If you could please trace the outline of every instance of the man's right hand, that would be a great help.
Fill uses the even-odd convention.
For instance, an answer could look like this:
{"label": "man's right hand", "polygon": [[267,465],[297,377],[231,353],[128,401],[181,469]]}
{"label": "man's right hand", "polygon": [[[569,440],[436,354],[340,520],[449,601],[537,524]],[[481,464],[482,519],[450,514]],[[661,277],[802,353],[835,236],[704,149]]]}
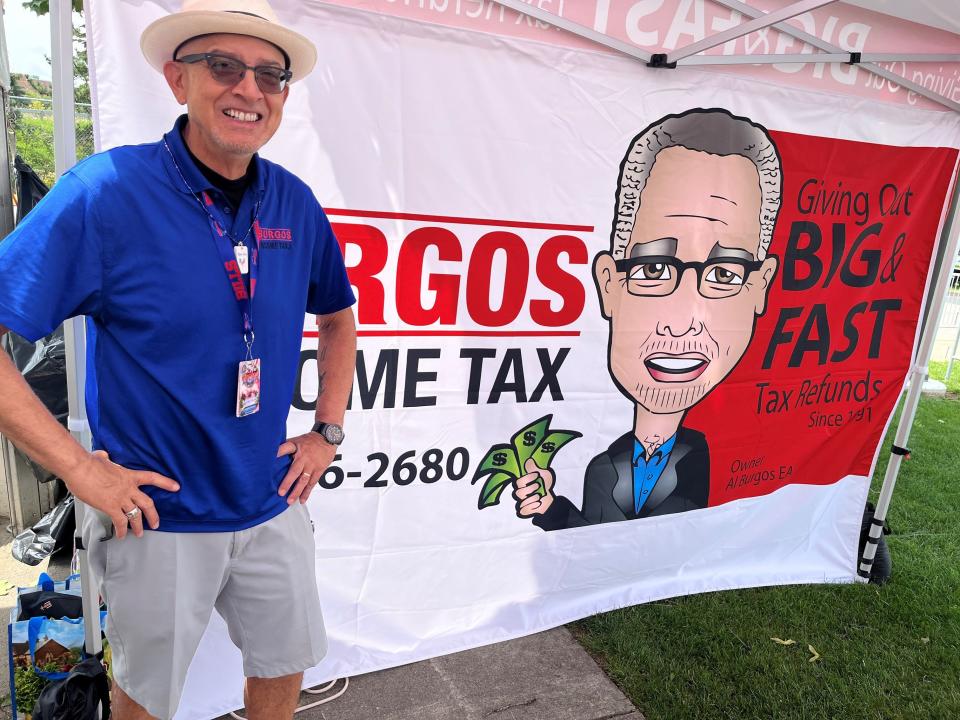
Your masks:
{"label": "man's right hand", "polygon": [[[135,536],[142,537],[144,517],[152,530],[159,528],[159,518],[154,504],[150,497],[140,490],[140,486],[151,485],[173,492],[179,491],[180,486],[176,481],[154,472],[131,470],[112,462],[105,451],[99,450],[88,455],[84,464],[64,480],[75,497],[90,506],[108,515],[113,523],[116,538],[124,538],[129,526]],[[130,519],[125,513],[139,507],[140,512]]]}
{"label": "man's right hand", "polygon": [[[528,517],[532,515],[541,515],[547,512],[555,499],[552,490],[555,480],[552,470],[540,468],[532,458],[525,461],[524,468],[527,473],[514,481],[515,488],[513,495],[516,501],[516,512],[519,517]],[[540,494],[541,486],[545,492],[545,496]]]}

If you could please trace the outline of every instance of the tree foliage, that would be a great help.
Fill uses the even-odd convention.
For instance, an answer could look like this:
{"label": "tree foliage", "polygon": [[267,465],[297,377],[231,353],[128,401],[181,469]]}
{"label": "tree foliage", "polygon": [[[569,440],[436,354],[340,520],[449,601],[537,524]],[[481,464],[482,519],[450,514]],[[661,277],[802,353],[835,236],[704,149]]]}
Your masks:
{"label": "tree foliage", "polygon": [[50,98],[52,93],[50,84],[41,80],[35,76],[31,76],[23,73],[11,72],[10,76],[12,89],[11,94],[21,96],[43,98]]}
{"label": "tree foliage", "polygon": [[[87,59],[87,44],[84,24],[73,27],[73,66],[75,82],[75,102],[85,104],[90,103],[89,75]],[[49,0],[26,0],[22,6],[41,16],[49,13]],[[83,0],[72,0],[72,7],[74,12],[82,16],[83,10]]]}
{"label": "tree foliage", "polygon": [[[40,177],[50,187],[56,179],[54,145],[54,123],[50,105],[38,100],[12,108],[12,123],[15,135],[17,153]],[[89,118],[78,117],[75,122],[77,159],[80,160],[94,153],[93,125]]]}
{"label": "tree foliage", "polygon": [[39,102],[34,102],[25,108],[17,108],[13,110],[13,124],[15,133],[17,154],[32,167],[48,187],[52,185],[56,178],[54,150],[54,125],[52,113],[49,112],[49,106]]}
{"label": "tree foliage", "polygon": [[73,64],[75,83],[75,103],[89,104],[91,100],[89,82],[89,74],[87,56],[87,45],[85,31],[85,26],[81,24],[73,29],[74,50]]}
{"label": "tree foliage", "polygon": [[[12,107],[12,116],[17,152],[34,170],[49,187],[56,179],[54,152],[54,125],[50,104],[38,101]],[[88,108],[82,106],[90,103],[85,27],[82,23],[74,27],[73,36],[74,47],[73,64],[75,83],[75,100],[78,104],[76,124],[77,136],[77,156],[80,160],[93,152],[93,130]],[[49,13],[49,0],[27,0],[23,6],[39,15]],[[38,98],[49,98],[50,94],[45,88],[35,86],[28,78],[27,82],[35,91]],[[82,0],[72,0],[73,10],[78,13],[82,13]]]}
{"label": "tree foliage", "polygon": [[[30,10],[39,15],[46,15],[49,11],[49,0],[27,0],[21,4],[25,8]],[[83,0],[72,0],[72,7],[74,12],[82,13],[83,9]]]}

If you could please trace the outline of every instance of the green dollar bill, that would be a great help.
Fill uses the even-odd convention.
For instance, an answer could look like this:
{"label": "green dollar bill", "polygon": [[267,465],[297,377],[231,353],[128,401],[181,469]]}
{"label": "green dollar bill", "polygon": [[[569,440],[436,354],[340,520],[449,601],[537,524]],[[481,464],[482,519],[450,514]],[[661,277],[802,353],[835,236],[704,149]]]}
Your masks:
{"label": "green dollar bill", "polygon": [[540,468],[545,469],[549,467],[557,451],[566,444],[572,440],[582,436],[581,433],[570,431],[557,430],[549,433],[541,442],[532,455],[533,459]]}
{"label": "green dollar bill", "polygon": [[516,452],[513,445],[496,445],[491,448],[480,465],[475,474],[474,481],[483,474],[490,472],[504,472],[510,474],[515,478],[520,476],[522,473],[518,464]]}
{"label": "green dollar bill", "polygon": [[498,504],[503,490],[511,484],[515,478],[507,473],[501,472],[494,472],[488,476],[482,488],[478,503],[478,508],[481,509]]}
{"label": "green dollar bill", "polygon": [[[476,471],[471,482],[475,483],[482,477],[486,476],[478,502],[478,509],[497,505],[504,488],[526,474],[525,463],[532,458],[540,469],[548,469],[557,451],[564,445],[576,438],[581,437],[581,433],[570,431],[549,431],[549,424],[553,415],[547,415],[525,427],[513,435],[510,444],[500,444],[492,446]],[[537,494],[543,498],[546,494],[543,479],[537,477]]]}
{"label": "green dollar bill", "polygon": [[543,439],[548,430],[551,416],[547,415],[524,428],[514,435],[512,439],[512,444],[516,451],[518,465],[522,471],[527,460],[531,457]]}

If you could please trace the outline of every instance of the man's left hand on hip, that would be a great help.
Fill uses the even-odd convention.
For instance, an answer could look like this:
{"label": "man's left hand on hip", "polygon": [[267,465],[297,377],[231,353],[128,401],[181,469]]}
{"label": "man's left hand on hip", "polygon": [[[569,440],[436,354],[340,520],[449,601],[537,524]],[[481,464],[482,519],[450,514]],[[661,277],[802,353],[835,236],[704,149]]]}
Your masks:
{"label": "man's left hand on hip", "polygon": [[293,455],[293,461],[278,490],[278,494],[286,496],[289,504],[299,501],[305,503],[322,474],[333,461],[338,447],[329,443],[320,435],[314,432],[308,432],[287,440],[279,447],[277,456]]}

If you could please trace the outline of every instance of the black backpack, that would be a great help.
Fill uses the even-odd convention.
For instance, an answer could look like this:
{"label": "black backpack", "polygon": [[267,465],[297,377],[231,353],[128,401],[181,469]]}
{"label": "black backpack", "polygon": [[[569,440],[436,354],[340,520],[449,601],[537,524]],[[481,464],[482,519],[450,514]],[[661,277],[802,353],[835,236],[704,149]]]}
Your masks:
{"label": "black backpack", "polygon": [[109,684],[106,673],[99,659],[92,656],[74,666],[65,679],[52,682],[43,689],[38,698],[32,715],[33,720],[98,720],[97,708],[102,705],[102,720],[107,720],[110,716]]}

